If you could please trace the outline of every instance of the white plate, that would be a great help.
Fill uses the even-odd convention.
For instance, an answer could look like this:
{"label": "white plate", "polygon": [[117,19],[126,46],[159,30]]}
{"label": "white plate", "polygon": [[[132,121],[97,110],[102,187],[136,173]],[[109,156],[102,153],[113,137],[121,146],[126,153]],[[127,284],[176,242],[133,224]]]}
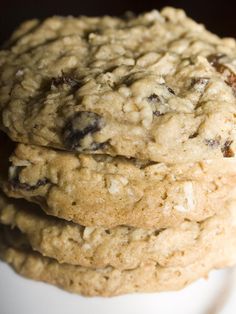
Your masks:
{"label": "white plate", "polygon": [[155,294],[136,294],[110,298],[87,298],[67,293],[59,289],[49,285],[25,279],[16,274],[5,264],[0,261],[0,314],[146,314],[214,314],[218,313],[223,314],[234,314],[236,307],[236,289],[234,285],[235,274],[233,270],[229,270],[215,271],[211,273],[208,280],[201,279],[183,290],[178,292],[163,293]]}

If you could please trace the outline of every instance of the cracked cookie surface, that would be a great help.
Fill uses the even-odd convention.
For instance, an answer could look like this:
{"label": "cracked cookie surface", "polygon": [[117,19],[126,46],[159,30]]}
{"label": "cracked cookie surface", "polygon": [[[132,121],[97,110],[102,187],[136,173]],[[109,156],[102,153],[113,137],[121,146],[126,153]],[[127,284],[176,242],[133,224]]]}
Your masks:
{"label": "cracked cookie surface", "polygon": [[236,194],[236,158],[230,158],[194,163],[170,165],[117,157],[97,155],[73,154],[41,147],[19,144],[11,157],[11,165],[9,172],[9,179],[3,182],[3,189],[7,195],[16,198],[23,198],[39,204],[46,213],[87,226],[101,226],[107,228],[123,225],[144,228],[163,228],[177,225],[185,220],[194,221],[201,221],[212,215],[226,206],[229,201],[233,201]]}
{"label": "cracked cookie surface", "polygon": [[0,232],[0,258],[10,264],[16,271],[23,276],[49,283],[71,292],[92,296],[111,296],[135,292],[151,292],[177,290],[182,288],[201,277],[206,277],[211,269],[234,265],[236,258],[236,242],[235,231],[231,233],[231,236],[224,239],[226,244],[221,247],[211,247],[206,255],[186,267],[177,266],[175,267],[162,267],[154,262],[145,263],[134,269],[130,270],[120,270],[110,267],[95,269],[91,269],[84,267],[58,263],[54,260],[43,256],[30,250],[27,240],[18,233],[14,234],[12,230],[3,231],[1,227]]}
{"label": "cracked cookie surface", "polygon": [[187,17],[183,11],[165,7],[161,12],[153,11],[140,16],[125,19],[108,17],[94,18],[53,17],[41,22],[35,20],[24,23],[14,34],[0,54],[0,127],[15,141],[93,154],[102,153],[170,163],[188,162],[234,156],[236,149],[236,124],[235,120],[236,108],[235,88],[236,74],[236,45],[233,39],[221,39]]}
{"label": "cracked cookie surface", "polygon": [[207,254],[209,249],[213,246],[223,246],[224,244],[222,237],[232,232],[234,225],[234,218],[229,210],[223,209],[215,215],[201,222],[184,222],[175,227],[164,229],[153,229],[147,230],[139,228],[134,228],[126,226],[119,226],[115,228],[107,229],[96,227],[86,227],[65,221],[45,215],[34,205],[28,202],[10,199],[0,193],[0,223],[9,226],[18,228],[27,238],[33,249],[39,252],[44,256],[48,256],[57,260],[61,263],[65,263],[94,268],[103,268],[109,266],[119,269],[133,269],[144,263],[155,262],[163,267],[186,266],[191,263]]}

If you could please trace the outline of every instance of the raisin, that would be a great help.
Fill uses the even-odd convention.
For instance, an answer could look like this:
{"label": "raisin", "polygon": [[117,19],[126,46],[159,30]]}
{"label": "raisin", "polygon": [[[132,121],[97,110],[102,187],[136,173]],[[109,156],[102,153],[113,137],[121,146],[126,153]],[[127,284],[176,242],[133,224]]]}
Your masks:
{"label": "raisin", "polygon": [[223,65],[220,65],[217,70],[218,70],[218,72],[222,74],[225,80],[226,84],[228,84],[232,89],[235,96],[236,96],[236,76],[230,69]]}
{"label": "raisin", "polygon": [[45,178],[38,180],[36,184],[34,185],[33,186],[26,183],[22,183],[19,178],[21,171],[26,167],[22,166],[17,166],[19,167],[11,166],[9,172],[9,182],[12,188],[17,189],[22,189],[27,191],[31,191],[36,189],[49,183],[49,179]]}
{"label": "raisin", "polygon": [[230,86],[232,87],[234,95],[236,96],[236,75],[232,73],[230,73],[227,78],[226,83]]}
{"label": "raisin", "polygon": [[19,177],[17,177],[11,180],[10,181],[11,186],[15,189],[20,189],[24,190],[29,191],[35,190],[41,186],[43,186],[50,182],[49,181],[47,178],[46,178],[38,180],[36,184],[32,186],[26,183],[22,183],[19,181]]}
{"label": "raisin", "polygon": [[92,112],[88,112],[84,111],[85,112],[78,112],[68,121],[63,130],[63,138],[66,148],[73,150],[83,151],[84,150],[96,150],[102,147],[106,143],[99,143],[93,142],[89,144],[89,147],[81,147],[81,141],[88,135],[100,131],[105,124],[103,118],[97,114]]}
{"label": "raisin", "polygon": [[213,148],[217,148],[220,144],[220,140],[218,139],[205,139],[205,144],[210,147]]}
{"label": "raisin", "polygon": [[234,72],[232,70],[222,63],[220,59],[226,55],[220,54],[217,55],[210,55],[208,58],[208,60],[212,66],[216,69],[216,71],[222,74],[226,83],[231,87],[235,96],[236,96],[236,76]]}
{"label": "raisin", "polygon": [[228,77],[232,77],[231,78],[235,76],[234,74],[226,65],[218,63],[215,67],[218,72],[222,74],[226,77],[226,83],[228,79]]}
{"label": "raisin", "polygon": [[197,78],[193,78],[191,82],[191,86],[190,87],[195,89],[197,91],[201,93],[203,93],[207,84],[208,84],[209,80],[209,78],[204,77],[201,77]]}
{"label": "raisin", "polygon": [[167,86],[168,91],[172,94],[175,95],[175,93],[173,89]]}
{"label": "raisin", "polygon": [[163,113],[162,113],[158,110],[157,110],[152,113],[156,116],[162,116],[165,114]]}
{"label": "raisin", "polygon": [[159,110],[158,109],[158,105],[162,104],[162,99],[156,94],[155,93],[151,94],[151,95],[147,97],[147,101],[151,104],[153,113],[156,116],[160,116],[164,114]]}
{"label": "raisin", "polygon": [[192,139],[197,137],[198,136],[198,132],[194,132],[193,134],[189,135],[189,139]]}
{"label": "raisin", "polygon": [[230,147],[233,142],[232,140],[228,140],[223,144],[225,145],[221,148],[222,154],[223,152],[223,157],[234,157],[234,153],[231,149]]}
{"label": "raisin", "polygon": [[216,53],[218,54],[212,54],[207,57],[208,62],[213,66],[216,67],[219,63],[220,65],[220,59],[226,56],[227,55],[220,53]]}
{"label": "raisin", "polygon": [[159,96],[156,94],[154,93],[152,94],[147,98],[148,102],[153,103],[157,102],[161,102],[161,100]]}
{"label": "raisin", "polygon": [[68,85],[73,88],[75,87],[79,87],[80,83],[78,80],[68,75],[62,74],[62,75],[57,77],[53,77],[51,81],[51,86],[57,87],[64,84]]}

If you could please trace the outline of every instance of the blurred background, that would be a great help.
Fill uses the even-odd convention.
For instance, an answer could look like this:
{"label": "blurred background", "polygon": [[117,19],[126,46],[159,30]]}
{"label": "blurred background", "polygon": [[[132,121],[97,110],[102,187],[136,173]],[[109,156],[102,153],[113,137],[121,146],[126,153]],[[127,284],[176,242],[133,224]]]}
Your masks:
{"label": "blurred background", "polygon": [[170,5],[179,8],[185,9],[190,16],[199,22],[205,24],[207,28],[221,36],[231,36],[236,37],[236,21],[235,17],[236,1],[224,0],[226,1],[190,0],[134,0],[39,0],[0,0],[0,44],[6,40],[17,25],[26,19],[37,18],[41,19],[53,15],[72,15],[76,16],[81,15],[102,15],[106,14],[115,15],[121,15],[128,10],[138,13],[156,8],[159,9],[165,6]]}

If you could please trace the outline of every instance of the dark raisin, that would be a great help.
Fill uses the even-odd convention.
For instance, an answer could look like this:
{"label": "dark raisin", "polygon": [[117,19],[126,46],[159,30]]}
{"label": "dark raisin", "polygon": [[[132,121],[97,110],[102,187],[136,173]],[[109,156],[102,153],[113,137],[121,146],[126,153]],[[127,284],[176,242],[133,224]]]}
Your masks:
{"label": "dark raisin", "polygon": [[226,83],[227,84],[231,87],[234,94],[236,97],[236,75],[226,66],[222,64],[215,69],[222,74],[224,79]]}
{"label": "dark raisin", "polygon": [[155,116],[160,116],[164,114],[159,110],[158,109],[158,105],[162,103],[162,99],[156,94],[155,93],[151,94],[151,95],[147,97],[147,101],[152,105],[152,109],[153,113]]}
{"label": "dark raisin", "polygon": [[28,191],[34,190],[42,186],[43,186],[50,182],[49,181],[47,178],[45,178],[38,180],[36,184],[32,186],[27,183],[22,183],[19,178],[21,171],[25,168],[24,166],[20,166],[16,167],[12,166],[11,168],[10,166],[9,177],[9,182],[12,188],[15,189],[22,189]]}
{"label": "dark raisin", "polygon": [[22,183],[20,182],[18,177],[14,178],[15,179],[10,180],[11,187],[15,189],[20,189],[24,190],[29,191],[35,190],[41,186],[43,186],[50,182],[49,181],[47,178],[42,179],[38,181],[37,182],[36,184],[32,186],[26,183]]}
{"label": "dark raisin", "polygon": [[157,230],[154,231],[154,236],[158,236],[164,229],[159,229]]}
{"label": "dark raisin", "polygon": [[173,89],[167,86],[168,91],[172,94],[175,95],[175,93]]}
{"label": "dark raisin", "polygon": [[147,97],[148,102],[151,103],[161,102],[161,100],[159,96],[156,94],[155,93],[151,94],[151,95]]}
{"label": "dark raisin", "polygon": [[225,57],[227,55],[220,53],[216,53],[218,54],[212,54],[207,57],[208,62],[213,66],[215,67],[216,66],[220,63],[221,62],[219,62],[221,58]]}
{"label": "dark raisin", "polygon": [[[232,89],[235,96],[236,96],[236,76],[232,71],[232,70],[222,63],[220,59],[223,57],[225,57],[225,55],[221,54],[217,55],[212,55],[208,57],[208,60],[211,64],[216,70],[217,72],[221,73],[225,81]],[[210,62],[209,60],[210,58]]]}
{"label": "dark raisin", "polygon": [[158,110],[156,110],[152,113],[156,116],[162,116],[165,114],[163,113],[162,113]]}
{"label": "dark raisin", "polygon": [[230,73],[227,78],[226,82],[230,87],[231,85],[234,94],[236,97],[236,75],[234,73]]}
{"label": "dark raisin", "polygon": [[225,145],[221,148],[222,154],[223,152],[223,157],[234,157],[234,153],[230,147],[233,142],[232,140],[228,140],[223,144]]}
{"label": "dark raisin", "polygon": [[79,80],[76,79],[68,75],[62,74],[62,75],[57,77],[53,77],[51,81],[51,86],[57,87],[64,84],[68,85],[73,88],[75,87],[79,87],[80,83]]}
{"label": "dark raisin", "polygon": [[193,78],[191,82],[191,86],[189,87],[196,89],[198,91],[203,92],[205,88],[209,81],[209,78],[204,77],[201,77],[197,78]]}
{"label": "dark raisin", "polygon": [[213,148],[217,148],[220,144],[220,140],[218,139],[205,139],[205,144],[210,147]]}
{"label": "dark raisin", "polygon": [[102,147],[105,143],[96,143],[94,142],[90,143],[88,147],[81,147],[81,142],[87,135],[92,134],[99,131],[104,127],[105,123],[103,118],[97,114],[92,112],[88,112],[79,112],[74,115],[67,123],[64,128],[62,133],[64,142],[66,147],[71,150],[76,150],[80,151],[89,150],[96,150]]}
{"label": "dark raisin", "polygon": [[192,139],[197,137],[198,136],[198,132],[195,132],[189,136],[189,139]]}

